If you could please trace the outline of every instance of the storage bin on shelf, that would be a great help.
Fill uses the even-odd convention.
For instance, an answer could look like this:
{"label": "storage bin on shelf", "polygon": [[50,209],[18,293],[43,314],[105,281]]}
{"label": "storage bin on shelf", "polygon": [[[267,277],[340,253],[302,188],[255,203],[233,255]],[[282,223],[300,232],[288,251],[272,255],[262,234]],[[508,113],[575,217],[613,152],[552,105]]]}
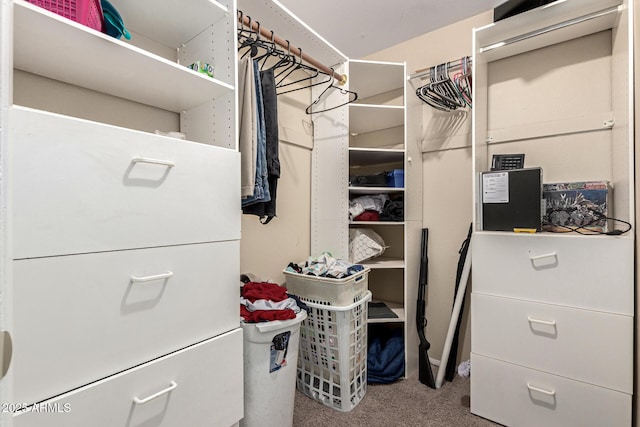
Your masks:
{"label": "storage bin on shelf", "polygon": [[331,306],[347,306],[359,301],[366,293],[368,289],[368,274],[371,268],[365,267],[362,271],[341,279],[336,279],[318,276],[301,274],[284,270],[285,278],[285,286],[290,293],[299,297],[303,302]]}
{"label": "storage bin on shelf", "polygon": [[371,292],[367,290],[354,302],[345,306],[326,305],[321,303],[306,302],[308,308],[307,317],[301,324],[300,331],[297,376],[297,388],[305,395],[329,407],[344,412],[351,411],[362,399],[366,393],[367,383],[367,319],[368,303],[371,299]]}
{"label": "storage bin on shelf", "polygon": [[387,173],[386,178],[386,183],[388,187],[400,188],[404,188],[404,169],[395,169]]}
{"label": "storage bin on shelf", "polygon": [[100,0],[27,0],[28,2],[64,17],[94,29],[98,31],[102,31],[104,22],[103,13]]}

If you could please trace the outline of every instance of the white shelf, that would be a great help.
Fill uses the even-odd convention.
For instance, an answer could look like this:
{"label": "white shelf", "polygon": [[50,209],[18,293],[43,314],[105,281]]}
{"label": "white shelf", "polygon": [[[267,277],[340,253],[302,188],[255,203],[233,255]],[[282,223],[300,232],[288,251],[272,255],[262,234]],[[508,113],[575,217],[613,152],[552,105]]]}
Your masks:
{"label": "white shelf", "polygon": [[350,89],[358,93],[360,99],[365,99],[375,95],[403,88],[404,82],[404,63],[396,63],[365,61],[350,60],[349,65],[350,81]]}
{"label": "white shelf", "polygon": [[395,258],[385,257],[381,256],[365,262],[361,263],[363,265],[372,269],[401,269],[405,268],[405,263],[404,259],[399,258]]}
{"label": "white shelf", "polygon": [[361,225],[382,226],[404,226],[406,222],[402,221],[351,221],[350,220],[349,225]]}
{"label": "white shelf", "polygon": [[190,70],[185,67],[72,21],[20,0],[16,0],[14,5],[15,27],[14,68],[89,89],[175,112],[182,112],[233,91],[233,86]]}
{"label": "white shelf", "polygon": [[559,0],[554,3],[525,12],[506,20],[499,21],[476,30],[476,46],[488,62],[558,43],[614,27],[617,19],[617,13],[600,13],[605,10],[614,9],[620,5],[621,0]]}
{"label": "white shelf", "polygon": [[349,187],[348,189],[350,194],[379,194],[400,193],[405,191],[405,188],[391,187]]}
{"label": "white shelf", "polygon": [[137,0],[133,1],[127,0],[111,0],[111,2],[118,10],[123,19],[128,30],[142,35],[170,47],[177,48],[193,39],[197,35],[213,24],[227,17],[230,12],[227,7],[215,0]]}
{"label": "white shelf", "polygon": [[370,148],[364,148],[350,147],[349,149],[350,165],[366,166],[396,162],[400,163],[404,161],[404,156],[405,152],[404,149],[392,149]]}
{"label": "white shelf", "polygon": [[349,104],[349,132],[352,134],[363,134],[404,125],[404,106],[398,106],[376,105],[362,104]]}
{"label": "white shelf", "polygon": [[395,318],[369,318],[368,321],[369,324],[390,323],[401,323],[405,322],[406,318],[405,311],[402,305],[397,303],[387,301],[375,300],[370,301],[373,302],[383,302],[399,317]]}

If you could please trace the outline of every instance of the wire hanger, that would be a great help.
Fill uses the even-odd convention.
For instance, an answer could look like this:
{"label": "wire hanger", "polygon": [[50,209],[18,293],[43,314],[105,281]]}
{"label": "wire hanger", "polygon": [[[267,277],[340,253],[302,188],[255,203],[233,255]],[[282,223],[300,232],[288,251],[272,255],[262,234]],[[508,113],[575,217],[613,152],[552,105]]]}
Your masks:
{"label": "wire hanger", "polygon": [[[329,76],[329,84],[311,104],[305,109],[305,113],[310,115],[324,112],[332,110],[347,105],[356,101],[358,97],[357,93],[334,85],[334,80],[332,76],[335,69],[331,68],[332,75]],[[347,101],[341,104],[320,110],[312,111],[312,108],[316,105],[321,101],[323,97],[331,88],[337,89],[341,94],[349,95],[348,98],[351,98],[352,94],[354,99],[347,99]]]}

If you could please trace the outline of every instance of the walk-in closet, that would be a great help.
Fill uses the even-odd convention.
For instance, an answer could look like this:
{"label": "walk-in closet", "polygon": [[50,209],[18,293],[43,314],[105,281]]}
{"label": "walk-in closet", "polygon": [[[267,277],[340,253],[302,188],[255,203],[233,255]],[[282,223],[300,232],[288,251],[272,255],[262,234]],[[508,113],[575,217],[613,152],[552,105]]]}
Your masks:
{"label": "walk-in closet", "polygon": [[285,0],[5,0],[0,3],[0,427],[363,426],[639,426],[637,353],[636,148],[639,1],[633,0],[437,0],[421,2],[303,2]]}

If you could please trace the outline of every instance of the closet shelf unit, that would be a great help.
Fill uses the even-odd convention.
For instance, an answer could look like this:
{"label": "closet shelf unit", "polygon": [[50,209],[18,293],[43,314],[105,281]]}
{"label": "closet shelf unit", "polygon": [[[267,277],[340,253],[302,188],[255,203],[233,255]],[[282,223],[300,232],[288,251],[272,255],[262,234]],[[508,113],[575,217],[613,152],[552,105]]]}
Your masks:
{"label": "closet shelf unit", "polygon": [[[365,175],[387,173],[397,169],[403,171],[405,183],[408,177],[405,173],[407,164],[406,142],[405,85],[406,75],[404,63],[349,60],[350,89],[358,93],[358,100],[349,105],[348,113],[349,133],[349,175]],[[387,247],[383,255],[361,263],[371,268],[369,275],[369,288],[373,294],[372,302],[383,302],[398,317],[378,318],[369,318],[369,324],[385,324],[391,327],[402,327],[406,344],[407,332],[406,298],[407,262],[406,234],[407,230],[403,208],[403,218],[399,221],[348,221],[348,228],[370,228],[382,237]],[[397,186],[365,187],[348,187],[349,199],[364,195],[387,194],[391,199],[400,197],[406,207],[406,188],[404,184]]]}
{"label": "closet shelf unit", "polygon": [[479,190],[479,174],[489,170],[492,154],[525,153],[525,167],[542,167],[544,183],[597,181],[608,181],[614,190],[607,207],[608,215],[634,224],[634,204],[633,2],[625,0],[576,0],[555,2],[474,30],[473,186],[474,208],[474,233],[472,238],[471,353],[471,412],[505,425],[591,426],[608,425],[631,425],[632,413],[634,334],[634,231],[614,236],[543,232],[530,234],[481,230],[480,213],[483,198]]}
{"label": "closet shelf unit", "polygon": [[[22,0],[8,0],[0,5],[0,149],[1,167],[0,252],[0,329],[11,334],[13,344],[10,368],[0,382],[0,401],[73,408],[54,419],[39,410],[0,414],[1,426],[105,426],[161,416],[170,425],[195,425],[206,419],[217,425],[236,425],[243,415],[242,336],[237,313],[237,280],[239,276],[240,202],[240,160],[236,140],[236,6],[234,0],[150,1],[112,0],[132,35],[131,41],[117,39]],[[199,60],[214,66],[215,78],[194,72],[188,66]],[[186,138],[166,136],[181,132]]]}
{"label": "closet shelf unit", "polygon": [[[18,69],[53,79],[144,104],[152,105],[178,113],[193,108],[219,96],[233,91],[233,85],[203,75],[189,69],[185,70],[185,66],[146,51],[102,33],[89,30],[84,26],[27,2],[16,0],[14,7],[15,19],[15,48],[14,66]],[[228,14],[227,7],[212,2],[206,13],[211,14],[216,21]],[[186,38],[172,39],[165,36],[161,43],[177,47],[189,40],[198,34],[185,34]],[[167,27],[175,24],[158,22],[158,26]],[[154,9],[153,4],[148,4],[149,9]],[[178,92],[171,87],[180,87]],[[87,48],[87,46],[100,46],[95,48]]]}

